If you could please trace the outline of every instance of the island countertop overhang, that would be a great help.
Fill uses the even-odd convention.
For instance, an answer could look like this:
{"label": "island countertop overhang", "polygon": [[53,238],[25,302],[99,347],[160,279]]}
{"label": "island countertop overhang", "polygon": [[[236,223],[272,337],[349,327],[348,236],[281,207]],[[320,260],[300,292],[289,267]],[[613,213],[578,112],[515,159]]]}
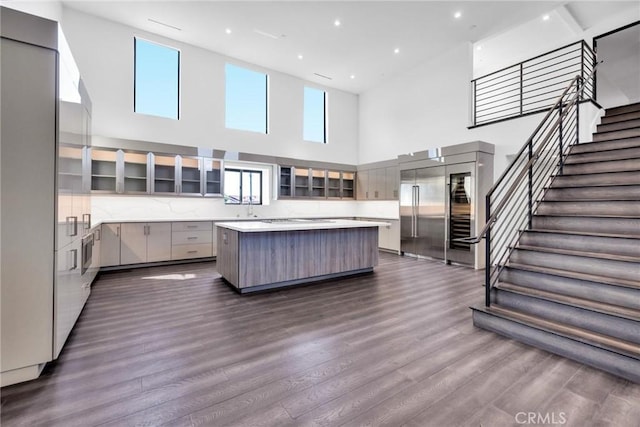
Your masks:
{"label": "island countertop overhang", "polygon": [[220,222],[215,224],[217,227],[224,228],[240,232],[254,232],[292,231],[307,230],[334,229],[390,226],[390,224],[385,222],[371,221],[345,220],[338,219],[334,220],[318,220],[293,219],[284,221],[272,221],[268,220],[254,221],[244,221]]}

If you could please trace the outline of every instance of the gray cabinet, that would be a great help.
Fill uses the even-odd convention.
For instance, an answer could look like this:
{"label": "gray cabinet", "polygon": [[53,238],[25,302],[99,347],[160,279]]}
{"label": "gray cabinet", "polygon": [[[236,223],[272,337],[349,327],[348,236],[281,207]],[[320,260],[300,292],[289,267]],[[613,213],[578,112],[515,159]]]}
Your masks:
{"label": "gray cabinet", "polygon": [[384,190],[385,194],[384,198],[388,200],[398,200],[399,192],[399,170],[397,166],[391,166],[385,168],[385,183]]}
{"label": "gray cabinet", "polygon": [[399,174],[397,166],[372,166],[368,168],[358,170],[357,175],[357,200],[398,200],[399,182]]}
{"label": "gray cabinet", "polygon": [[[2,386],[38,377],[40,365],[52,359],[53,298],[55,265],[54,260],[55,189],[56,129],[57,118],[56,79],[57,71],[55,46],[39,46],[32,40],[26,44],[15,39],[16,35],[9,33],[12,27],[32,28],[33,22],[22,22],[18,13],[2,7],[0,15],[2,36],[0,47],[2,58],[0,62],[1,84],[1,118],[0,172],[2,185],[0,209],[1,227],[1,305],[0,362]],[[49,20],[52,39],[51,44],[55,44],[55,24]]]}
{"label": "gray cabinet", "polygon": [[291,166],[278,166],[278,178],[279,198],[286,198],[347,199],[354,199],[354,186],[355,172],[340,171],[320,168],[297,167]]}
{"label": "gray cabinet", "polygon": [[100,261],[101,267],[108,267],[120,265],[120,249],[121,251],[120,238],[121,224],[101,224],[101,238]]}
{"label": "gray cabinet", "polygon": [[214,228],[211,221],[201,221],[197,222],[176,222],[172,223],[172,234],[171,259],[174,260],[198,258],[209,257],[213,256],[213,246]]}
{"label": "gray cabinet", "polygon": [[171,223],[125,223],[121,224],[120,251],[120,264],[122,265],[152,262],[166,261],[171,259]]}
{"label": "gray cabinet", "polygon": [[359,170],[356,175],[357,183],[356,188],[357,200],[368,200],[369,184],[368,185],[369,178],[369,170]]}
{"label": "gray cabinet", "polygon": [[200,196],[221,196],[223,187],[223,164],[221,160],[197,156],[185,156],[173,154],[165,154],[116,148],[92,147],[88,155],[88,170],[86,174],[88,184],[93,192],[129,194],[143,194]]}

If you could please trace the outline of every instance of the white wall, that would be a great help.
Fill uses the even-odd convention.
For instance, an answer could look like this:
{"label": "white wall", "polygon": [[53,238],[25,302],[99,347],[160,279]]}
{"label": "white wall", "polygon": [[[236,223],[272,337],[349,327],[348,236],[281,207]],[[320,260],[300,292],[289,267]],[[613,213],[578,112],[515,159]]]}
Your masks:
{"label": "white wall", "polygon": [[[81,72],[93,103],[93,134],[105,136],[195,146],[296,158],[357,163],[358,126],[358,96],[338,90],[326,88],[329,100],[329,112],[328,145],[302,141],[303,103],[303,88],[306,82],[292,76],[243,63],[213,52],[144,32],[70,9],[63,8],[63,28]],[[133,113],[133,39],[135,35],[180,49],[181,53],[181,119],[174,120]],[[225,65],[226,61],[268,73],[270,77],[270,131],[269,135],[226,129],[224,124],[225,92]]]}
{"label": "white wall", "polygon": [[375,88],[360,95],[360,110],[359,121],[360,131],[359,164],[394,158],[401,154],[424,150],[428,148],[456,144],[473,140],[466,130],[469,120],[469,82],[471,78],[471,44],[461,44],[442,55],[415,68],[396,76]]}
{"label": "white wall", "polygon": [[[470,43],[464,43],[444,54],[403,73],[360,95],[360,110],[359,123],[360,129],[359,164],[390,159],[402,154],[444,146],[479,140],[494,144],[496,148],[494,163],[494,174],[497,178],[507,165],[506,156],[517,152],[525,142],[542,118],[543,113],[471,129],[467,128],[470,122],[470,83],[473,66],[473,55]],[[588,40],[595,36],[637,20],[636,15],[616,15],[591,27],[574,40],[584,38]],[[593,111],[582,125],[595,123]],[[581,136],[588,137],[589,132],[582,128]],[[566,40],[562,40],[558,45],[549,48],[561,46]]]}

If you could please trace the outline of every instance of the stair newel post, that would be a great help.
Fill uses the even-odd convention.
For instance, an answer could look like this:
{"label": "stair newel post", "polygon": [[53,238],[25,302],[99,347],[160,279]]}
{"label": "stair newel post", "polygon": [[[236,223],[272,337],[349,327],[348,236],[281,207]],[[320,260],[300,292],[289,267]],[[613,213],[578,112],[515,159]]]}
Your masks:
{"label": "stair newel post", "polygon": [[[578,85],[576,89],[577,91],[579,90],[581,81],[584,79],[585,69],[585,47],[586,43],[583,39],[581,45],[581,60],[580,65],[581,67],[580,76],[578,80]],[[583,100],[583,93],[581,89],[579,94],[577,94],[577,102]]]}
{"label": "stair newel post", "polygon": [[475,122],[477,121],[476,117],[477,111],[477,84],[476,80],[472,80],[473,100],[473,110],[472,114],[473,114],[472,120],[472,124],[474,125],[478,124]]}
{"label": "stair newel post", "polygon": [[[490,282],[491,278],[491,231],[492,225],[490,225],[486,231],[485,240],[485,303],[486,307],[490,307],[490,296],[491,286]],[[491,217],[491,198],[488,194],[485,199],[485,217],[487,222]]]}
{"label": "stair newel post", "polygon": [[[580,132],[579,119],[580,115],[579,111],[580,105],[579,103],[576,103],[576,138],[575,145],[579,144],[580,137],[579,132]],[[577,85],[576,90],[580,90],[581,98],[583,97],[584,86],[583,83],[583,79],[582,77],[577,80]]]}
{"label": "stair newel post", "polygon": [[563,104],[564,103],[560,102],[559,109],[559,119],[558,117],[559,123],[559,142],[558,146],[559,152],[559,169],[558,173],[562,175],[563,165],[563,110]]}
{"label": "stair newel post", "polygon": [[[528,171],[528,228],[531,229],[532,227],[532,221],[533,199],[533,165],[531,162]],[[528,159],[530,163],[533,156],[533,137],[528,142]]]}

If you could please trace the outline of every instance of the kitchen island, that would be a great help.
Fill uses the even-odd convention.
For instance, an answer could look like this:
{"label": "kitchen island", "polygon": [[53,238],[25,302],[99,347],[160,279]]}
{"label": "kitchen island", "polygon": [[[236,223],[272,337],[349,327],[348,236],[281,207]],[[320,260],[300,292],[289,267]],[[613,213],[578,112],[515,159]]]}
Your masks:
{"label": "kitchen island", "polygon": [[217,270],[227,282],[238,292],[245,293],[317,281],[342,276],[371,272],[378,262],[378,227],[389,225],[382,222],[343,220],[318,220],[289,219],[283,220],[243,221],[217,223]]}

